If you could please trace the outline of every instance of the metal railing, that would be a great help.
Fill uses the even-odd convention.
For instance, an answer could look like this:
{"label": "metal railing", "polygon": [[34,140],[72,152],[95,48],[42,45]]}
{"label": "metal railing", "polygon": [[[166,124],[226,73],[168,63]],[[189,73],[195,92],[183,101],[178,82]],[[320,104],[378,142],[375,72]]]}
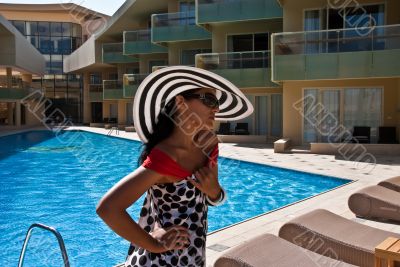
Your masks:
{"label": "metal railing", "polygon": [[345,29],[312,31],[285,33],[276,33],[272,35],[272,39],[274,55],[289,55],[308,54],[331,53],[349,52],[370,51],[375,51],[393,49],[400,49],[400,24],[396,25],[390,25],[371,27],[365,27]]}
{"label": "metal railing", "polygon": [[155,27],[162,27],[177,26],[194,25],[196,24],[196,20],[195,11],[189,11],[187,12],[168,13],[160,14],[153,14],[152,17],[152,26]]}
{"label": "metal railing", "polygon": [[218,53],[196,54],[196,66],[201,68],[208,69],[233,69],[256,68],[270,68],[270,51],[249,51],[247,52],[236,52]]}
{"label": "metal railing", "polygon": [[64,264],[65,267],[70,267],[69,259],[68,258],[67,253],[63,239],[60,233],[55,229],[51,227],[41,224],[35,223],[30,226],[27,232],[21,252],[18,264],[18,267],[22,267],[23,265],[24,260],[26,251],[32,232],[34,228],[39,228],[50,232],[55,235],[55,238],[56,236],[61,251]]}
{"label": "metal railing", "polygon": [[147,41],[151,41],[151,30],[149,29],[144,29],[146,30],[128,31],[124,31],[123,35],[124,37],[124,42],[130,42]]}

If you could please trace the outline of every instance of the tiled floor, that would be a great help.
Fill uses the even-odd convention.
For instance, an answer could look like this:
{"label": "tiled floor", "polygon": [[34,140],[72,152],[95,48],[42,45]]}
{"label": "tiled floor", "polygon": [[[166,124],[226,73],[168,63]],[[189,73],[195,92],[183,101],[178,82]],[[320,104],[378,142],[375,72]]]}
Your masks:
{"label": "tiled floor", "polygon": [[[354,214],[350,211],[347,205],[347,199],[353,192],[365,186],[377,184],[381,180],[400,175],[400,156],[392,157],[394,156],[387,157],[383,156],[377,157],[378,164],[371,166],[364,163],[357,164],[351,161],[345,161],[338,157],[328,155],[302,154],[275,154],[270,145],[259,145],[231,144],[225,143],[220,145],[220,156],[226,157],[280,167],[350,179],[355,181],[350,184],[295,204],[284,208],[235,225],[226,229],[212,233],[208,236],[207,243],[207,266],[212,266],[215,260],[226,250],[262,233],[268,233],[277,234],[281,226],[286,222],[295,217],[315,209],[320,208],[326,209],[344,217],[351,219],[363,224],[395,232],[400,233],[400,226],[394,224],[377,222],[355,218]],[[111,135],[131,139],[138,140],[136,133],[127,133],[121,130],[118,136],[115,131]],[[79,127],[70,129],[79,129],[103,134],[107,134],[109,130],[99,128]]]}

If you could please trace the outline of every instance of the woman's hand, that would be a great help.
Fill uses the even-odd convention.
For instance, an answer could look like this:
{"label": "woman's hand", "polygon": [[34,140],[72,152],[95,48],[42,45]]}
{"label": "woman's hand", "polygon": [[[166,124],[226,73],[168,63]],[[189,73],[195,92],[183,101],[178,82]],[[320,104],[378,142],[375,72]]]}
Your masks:
{"label": "woman's hand", "polygon": [[154,248],[152,252],[159,253],[167,252],[167,251],[186,248],[190,243],[189,239],[190,237],[188,230],[182,226],[172,226],[168,228],[163,228],[157,227],[157,223],[154,230],[154,231],[149,234],[158,241],[158,247]]}
{"label": "woman's hand", "polygon": [[212,169],[208,167],[203,167],[194,173],[196,180],[189,178],[188,179],[193,185],[207,195],[208,195],[211,200],[218,199],[222,190],[217,177],[216,172]]}

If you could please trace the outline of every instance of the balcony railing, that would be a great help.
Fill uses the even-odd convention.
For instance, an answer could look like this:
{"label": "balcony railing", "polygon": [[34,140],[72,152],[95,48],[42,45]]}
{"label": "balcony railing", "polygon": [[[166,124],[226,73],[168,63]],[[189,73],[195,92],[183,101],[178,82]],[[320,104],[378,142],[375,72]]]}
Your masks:
{"label": "balcony railing", "polygon": [[198,11],[197,16],[197,20],[199,24],[210,23],[229,22],[251,20],[282,18],[283,16],[283,11],[277,0],[197,0]]}
{"label": "balcony railing", "polygon": [[122,81],[116,80],[104,80],[103,83],[103,99],[106,100],[114,100],[123,99],[123,86]]}
{"label": "balcony railing", "polygon": [[167,53],[168,49],[162,46],[151,43],[151,32],[150,28],[145,30],[133,31],[125,31],[123,35],[124,37],[124,52],[123,50],[124,55],[146,54],[157,53]]}
{"label": "balcony railing", "polygon": [[40,90],[41,92],[41,88],[32,88],[29,83],[22,81],[22,79],[18,77],[13,76],[10,81],[10,84],[8,84],[8,80],[6,76],[0,76],[0,99],[8,99],[15,100],[22,99],[35,91]]}
{"label": "balcony railing", "polygon": [[124,50],[124,44],[122,43],[106,43],[102,46],[103,52],[102,50],[103,56],[103,62],[106,63],[130,63],[137,62],[138,60],[134,58],[127,56],[123,54]]}
{"label": "balcony railing", "polygon": [[123,80],[123,97],[126,98],[133,98],[138,88],[141,83],[149,74],[125,74]]}
{"label": "balcony railing", "polygon": [[152,15],[152,42],[156,42],[158,43],[179,41],[198,40],[211,39],[211,33],[207,31],[203,28],[196,25],[196,20],[195,11],[189,12],[168,13],[164,14],[156,14]]}
{"label": "balcony railing", "polygon": [[289,33],[280,33],[272,35],[273,50],[273,79],[278,81],[283,80],[297,80],[339,78],[380,77],[400,76],[400,70],[400,25],[388,25],[384,26],[331,30],[299,32]]}
{"label": "balcony railing", "polygon": [[89,87],[89,96],[90,102],[102,102],[103,100],[103,84],[90,84]]}
{"label": "balcony railing", "polygon": [[214,53],[204,54],[200,54],[196,55],[196,66],[216,73],[226,78],[239,87],[276,87],[277,85],[271,82],[270,73],[270,51],[251,51],[247,52]]}

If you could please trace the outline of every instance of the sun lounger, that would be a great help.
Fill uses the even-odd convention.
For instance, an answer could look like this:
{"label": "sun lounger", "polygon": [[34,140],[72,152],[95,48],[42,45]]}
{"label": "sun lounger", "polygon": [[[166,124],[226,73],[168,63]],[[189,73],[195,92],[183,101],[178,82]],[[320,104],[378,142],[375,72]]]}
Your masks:
{"label": "sun lounger", "polygon": [[382,186],[395,191],[400,192],[400,176],[396,176],[396,177],[391,178],[380,182],[378,185]]}
{"label": "sun lounger", "polygon": [[360,224],[337,215],[326,210],[318,209],[298,217],[290,221],[282,226],[279,232],[280,237],[300,246],[317,253],[352,264],[359,266],[374,267],[374,248],[388,237],[393,237],[400,238],[400,234],[386,231]]}
{"label": "sun lounger", "polygon": [[281,267],[309,267],[332,266],[340,267],[355,266],[326,257],[302,248],[273,235],[269,234],[264,234],[250,240],[238,246],[231,249],[218,258],[214,265],[216,267],[262,267],[266,266]]}
{"label": "sun lounger", "polygon": [[377,219],[380,220],[391,220],[400,221],[400,193],[379,185],[375,185],[366,187],[356,192],[349,197],[348,203],[350,210],[360,217]]}

